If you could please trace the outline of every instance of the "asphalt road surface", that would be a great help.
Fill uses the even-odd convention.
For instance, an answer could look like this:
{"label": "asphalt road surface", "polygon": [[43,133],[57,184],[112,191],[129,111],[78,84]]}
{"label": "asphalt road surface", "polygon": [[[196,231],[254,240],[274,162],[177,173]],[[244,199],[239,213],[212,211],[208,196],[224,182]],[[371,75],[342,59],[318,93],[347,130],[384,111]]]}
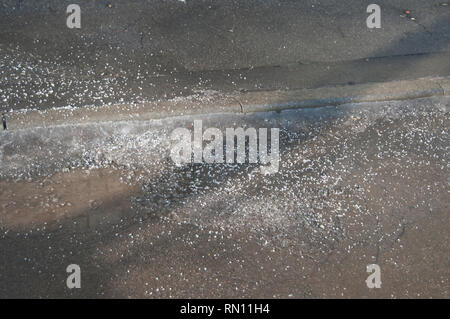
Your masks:
{"label": "asphalt road surface", "polygon": [[[350,83],[381,82],[386,80],[409,79],[426,76],[449,75],[450,8],[444,0],[377,1],[382,11],[381,29],[369,29],[366,24],[368,2],[356,0],[262,1],[174,1],[77,1],[81,9],[81,29],[69,29],[66,25],[66,3],[57,0],[19,1],[6,0],[0,4],[0,110],[113,104],[130,102],[135,103],[190,95],[203,90],[225,91],[287,89]],[[447,54],[436,60],[426,54],[438,52]]]}
{"label": "asphalt road surface", "polygon": [[[320,298],[324,297],[449,298],[449,237],[450,231],[448,181],[449,112],[450,100],[447,96],[410,101],[352,104],[340,106],[267,113],[199,116],[146,121],[69,125],[4,132],[0,141],[0,201],[1,205],[0,260],[0,297],[204,297]],[[170,158],[170,133],[176,127],[191,128],[195,119],[203,119],[203,128],[214,127],[224,131],[228,127],[280,127],[280,164],[278,173],[267,175],[260,174],[260,164],[197,164],[176,166]],[[66,267],[71,264],[80,265],[82,274],[81,289],[68,289]],[[368,264],[378,264],[381,269],[382,288],[367,288],[366,281]]]}
{"label": "asphalt road surface", "polygon": [[[6,130],[0,132],[0,297],[133,297],[156,298],[165,297],[362,298],[450,298],[449,140],[449,96],[436,96],[414,100],[364,103],[263,113],[237,113],[184,116],[154,120],[64,124]],[[0,6],[0,112],[27,115],[27,110],[72,107],[115,105],[126,113],[126,104],[173,99],[183,104],[197,94],[206,98],[228,92],[285,90],[401,80],[450,76],[450,7],[445,0],[376,1],[382,9],[381,29],[367,29],[367,2],[358,0],[332,1],[175,1],[77,1],[81,8],[81,29],[66,28],[66,2],[55,0],[21,1],[2,0]],[[177,166],[170,157],[170,133],[177,128],[193,129],[194,120],[203,120],[203,128],[280,128],[280,170],[268,176],[260,173],[261,164],[193,164]],[[73,263],[81,267],[81,289],[68,289],[66,267]],[[380,265],[382,288],[369,288],[366,283],[369,264]]]}

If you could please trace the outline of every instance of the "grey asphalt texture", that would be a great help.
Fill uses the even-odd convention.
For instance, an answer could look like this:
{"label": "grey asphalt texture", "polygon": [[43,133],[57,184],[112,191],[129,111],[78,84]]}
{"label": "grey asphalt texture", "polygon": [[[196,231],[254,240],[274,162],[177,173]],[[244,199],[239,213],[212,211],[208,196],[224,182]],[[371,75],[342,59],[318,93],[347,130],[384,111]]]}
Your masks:
{"label": "grey asphalt texture", "polygon": [[[66,3],[62,1],[8,1],[0,3],[0,106],[2,111],[36,108],[134,103],[192,95],[198,91],[213,90],[221,92],[322,87],[335,84],[361,83],[444,75],[449,75],[450,6],[444,6],[442,0],[418,1],[377,1],[382,9],[382,29],[368,29],[366,23],[368,2],[353,0],[339,1],[217,1],[77,1],[81,8],[82,24],[81,29],[66,28]],[[411,15],[404,15],[405,10],[411,10]]]}
{"label": "grey asphalt texture", "polygon": [[[27,127],[0,132],[0,297],[57,298],[350,298],[450,298],[449,233],[449,96],[437,96],[413,100],[370,102],[261,113],[211,114],[149,120],[62,124],[49,127]],[[114,105],[127,111],[126,104],[171,99],[188,102],[191,95],[216,96],[223,92],[287,90],[434,77],[450,75],[450,7],[442,0],[376,1],[382,7],[382,28],[370,30],[365,25],[367,1],[187,1],[77,1],[82,10],[82,28],[78,30],[66,28],[66,1],[52,0],[22,1],[3,0],[0,4],[0,111],[5,112],[34,109]],[[191,128],[195,119],[204,120],[204,127],[280,127],[280,171],[267,177],[259,173],[259,164],[197,164],[176,166],[170,158],[170,132],[177,127]],[[381,267],[382,288],[373,290],[366,286],[367,265],[376,263]],[[67,265],[79,264],[82,272],[82,289],[67,289]]]}
{"label": "grey asphalt texture", "polygon": [[[351,104],[339,106],[265,113],[198,116],[146,121],[112,122],[57,126],[52,128],[35,128],[4,132],[0,141],[0,252],[0,297],[159,298],[251,298],[449,298],[449,237],[450,231],[448,181],[449,112],[450,100],[447,96],[406,101]],[[189,164],[177,167],[169,157],[171,131],[178,127],[191,128],[194,119],[202,119],[204,127],[216,127],[223,131],[228,127],[280,127],[280,167],[278,173],[265,176],[259,172],[260,164]],[[81,266],[81,289],[67,289],[65,268],[72,263]],[[371,289],[366,286],[368,264],[378,264],[381,268],[382,287]]]}

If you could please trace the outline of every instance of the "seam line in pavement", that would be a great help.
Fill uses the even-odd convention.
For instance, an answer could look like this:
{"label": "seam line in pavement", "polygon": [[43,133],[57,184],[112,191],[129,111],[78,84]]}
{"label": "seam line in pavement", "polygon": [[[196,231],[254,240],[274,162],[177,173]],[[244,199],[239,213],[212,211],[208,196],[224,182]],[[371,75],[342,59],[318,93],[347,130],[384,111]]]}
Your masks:
{"label": "seam line in pavement", "polygon": [[5,113],[8,123],[8,130],[22,129],[36,127],[50,127],[55,125],[89,123],[108,121],[143,120],[158,119],[191,115],[201,115],[223,113],[236,113],[243,114],[255,112],[266,112],[302,108],[312,108],[330,106],[336,106],[349,103],[374,102],[382,102],[415,99],[426,97],[450,95],[450,77],[440,77],[436,78],[424,78],[413,80],[347,85],[284,91],[268,91],[238,92],[231,94],[219,94],[205,98],[199,97],[180,98],[164,101],[132,105],[130,104],[110,105],[101,107],[55,108],[42,111],[38,110],[12,111]]}

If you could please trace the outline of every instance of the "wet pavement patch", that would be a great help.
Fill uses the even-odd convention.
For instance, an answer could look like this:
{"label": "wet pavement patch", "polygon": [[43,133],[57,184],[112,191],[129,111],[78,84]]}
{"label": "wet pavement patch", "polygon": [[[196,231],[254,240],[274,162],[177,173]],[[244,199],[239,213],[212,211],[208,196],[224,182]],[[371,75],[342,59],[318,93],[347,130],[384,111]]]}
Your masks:
{"label": "wet pavement patch", "polygon": [[[256,173],[259,164],[191,164],[176,166],[170,159],[168,137],[175,127],[189,128],[195,117],[160,120],[56,126],[51,128],[6,131],[0,141],[1,175],[0,247],[5,257],[0,263],[0,296],[69,297],[346,297],[443,297],[448,296],[448,262],[446,258],[449,231],[447,182],[448,178],[448,97],[438,97],[411,101],[351,104],[341,106],[265,113],[199,116],[206,127],[280,127],[280,168],[277,174],[266,176]],[[64,286],[65,267],[73,262],[79,264],[87,279],[83,291],[68,291]],[[365,284],[366,265],[378,263],[383,271],[383,289],[370,291]]]}

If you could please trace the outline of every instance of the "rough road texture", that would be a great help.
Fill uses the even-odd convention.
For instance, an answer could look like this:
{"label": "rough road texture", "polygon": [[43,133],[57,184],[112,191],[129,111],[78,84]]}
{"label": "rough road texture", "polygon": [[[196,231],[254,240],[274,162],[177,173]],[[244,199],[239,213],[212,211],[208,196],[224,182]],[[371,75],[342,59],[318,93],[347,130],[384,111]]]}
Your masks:
{"label": "rough road texture", "polygon": [[[190,127],[194,118],[181,118],[142,122],[125,122],[63,126],[2,132],[0,136],[0,252],[0,297],[7,297],[338,297],[450,297],[449,221],[449,97],[440,97],[401,102],[367,103],[275,113],[239,115],[216,115],[202,118],[204,127],[280,127],[280,172],[269,176],[260,175],[258,165],[192,165],[176,167],[168,156],[170,131],[176,127]],[[72,263],[80,265],[82,270],[82,289],[68,290],[65,284],[67,266]],[[382,289],[368,289],[365,282],[367,264],[379,263],[382,273]]]}
{"label": "rough road texture", "polygon": [[[268,1],[264,0],[238,1],[165,0],[107,1],[80,0],[76,2],[81,8],[81,29],[66,28],[66,2],[57,0],[3,0],[0,4],[0,112],[16,109],[43,109],[54,107],[138,103],[150,100],[189,95],[206,90],[227,91],[308,88],[335,84],[379,82],[429,76],[450,75],[449,56],[436,60],[427,53],[449,52],[450,34],[450,6],[443,6],[444,0],[377,0],[382,10],[382,29],[368,29],[366,25],[368,2],[358,0],[344,0]],[[366,58],[385,58],[367,63]],[[405,10],[411,10],[411,15],[405,16]]]}

